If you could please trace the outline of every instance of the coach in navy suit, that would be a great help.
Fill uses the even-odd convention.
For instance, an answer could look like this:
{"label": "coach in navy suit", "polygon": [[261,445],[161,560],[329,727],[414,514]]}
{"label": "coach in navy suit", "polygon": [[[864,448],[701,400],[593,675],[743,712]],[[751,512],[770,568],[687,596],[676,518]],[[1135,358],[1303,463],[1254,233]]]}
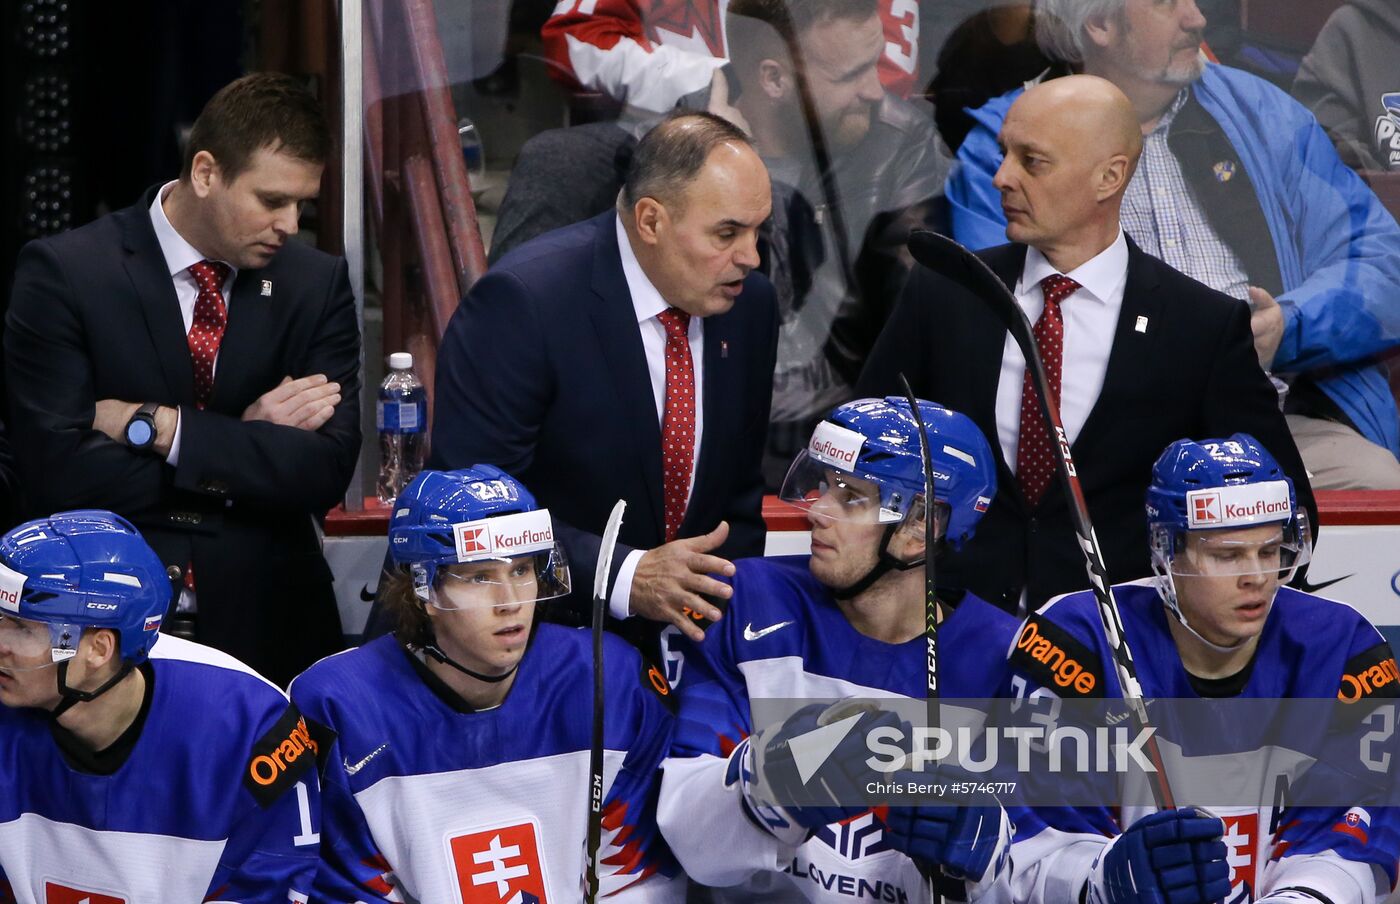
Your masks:
{"label": "coach in navy suit", "polygon": [[767,171],[741,131],[716,116],[688,113],[667,118],[641,140],[615,211],[543,235],[513,250],[475,284],[450,322],[438,358],[431,464],[441,468],[494,463],[520,479],[550,509],[569,558],[577,601],[589,597],[603,525],[617,498],[629,502],[609,586],[612,613],[672,623],[699,639],[685,608],[716,619],[720,614],[701,594],[727,598],[729,587],[707,575],[732,573],[731,558],[763,554],[761,455],[767,427],[777,332],[775,293],[756,268],[758,230],[771,211]]}
{"label": "coach in navy suit", "polygon": [[314,98],[290,77],[254,73],[221,89],[196,120],[180,180],[150,189],[137,204],[64,234],[28,244],[20,255],[4,339],[12,431],[21,476],[33,515],[84,507],[108,508],[134,522],[168,567],[181,593],[166,625],[231,653],[281,684],[343,643],[329,573],[314,520],[342,499],[359,450],[358,386],[359,330],[345,262],[292,240],[301,204],[317,194],[330,136]]}

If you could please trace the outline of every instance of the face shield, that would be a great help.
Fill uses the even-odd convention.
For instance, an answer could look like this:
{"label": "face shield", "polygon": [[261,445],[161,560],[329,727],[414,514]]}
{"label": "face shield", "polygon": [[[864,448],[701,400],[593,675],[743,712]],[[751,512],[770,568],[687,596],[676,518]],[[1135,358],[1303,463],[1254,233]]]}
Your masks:
{"label": "face shield", "polygon": [[1298,569],[1310,560],[1311,547],[1306,526],[1306,514],[1300,512],[1296,519],[1282,524],[1223,530],[1173,531],[1161,526],[1154,528],[1152,536],[1153,560],[1159,574],[1181,577],[1198,577],[1225,578],[1259,575],[1276,578],[1280,584],[1290,581]]}
{"label": "face shield", "polygon": [[40,622],[0,613],[0,668],[10,672],[36,671],[51,667],[75,656],[84,628],[78,625]]}
{"label": "face shield", "polygon": [[485,609],[545,601],[567,595],[571,588],[569,568],[563,550],[554,539],[550,517],[547,509],[452,524],[458,561],[439,564],[435,571],[435,579],[430,581],[428,569],[421,565],[413,566],[415,589],[420,597],[439,610]]}

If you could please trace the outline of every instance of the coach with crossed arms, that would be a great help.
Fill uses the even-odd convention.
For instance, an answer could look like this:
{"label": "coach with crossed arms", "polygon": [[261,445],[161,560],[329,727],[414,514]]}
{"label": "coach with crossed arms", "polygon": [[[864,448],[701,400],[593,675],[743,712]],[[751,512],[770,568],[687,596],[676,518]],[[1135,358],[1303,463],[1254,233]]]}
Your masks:
{"label": "coach with crossed arms", "polygon": [[[1306,473],[1280,410],[1276,392],[1257,362],[1246,304],[1206,287],[1138,249],[1119,227],[1120,203],[1141,151],[1142,140],[1129,100],[1107,80],[1082,75],[1053,80],[1028,91],[1012,106],[1000,135],[1006,157],[996,177],[1011,243],[978,253],[1011,290],[1030,321],[1052,388],[1058,393],[1065,428],[1112,584],[1151,574],[1142,508],[1153,461],[1175,439],[1251,433],[1275,453],[1317,523]],[[864,396],[898,392],[900,371],[908,375],[915,393],[970,415],[998,449],[998,493],[973,542],[940,564],[940,579],[1013,611],[1033,610],[1052,596],[1089,586],[1051,446],[1019,349],[991,308],[940,275],[920,266],[880,338],[856,389]]]}
{"label": "coach with crossed arms", "polygon": [[[725,120],[700,112],[667,117],[640,141],[615,211],[537,237],[510,252],[473,286],[448,326],[438,360],[432,465],[443,469],[488,462],[519,476],[551,511],[570,562],[577,601],[587,600],[604,522],[617,498],[629,504],[609,582],[611,613],[675,625],[698,640],[702,636],[684,610],[718,619],[720,613],[703,595],[727,598],[730,589],[710,574],[733,574],[729,559],[763,553],[761,456],[768,422],[777,328],[774,290],[756,268],[758,230],[771,211],[769,175],[743,133]],[[627,631],[645,652],[655,652],[650,633],[634,620]]]}

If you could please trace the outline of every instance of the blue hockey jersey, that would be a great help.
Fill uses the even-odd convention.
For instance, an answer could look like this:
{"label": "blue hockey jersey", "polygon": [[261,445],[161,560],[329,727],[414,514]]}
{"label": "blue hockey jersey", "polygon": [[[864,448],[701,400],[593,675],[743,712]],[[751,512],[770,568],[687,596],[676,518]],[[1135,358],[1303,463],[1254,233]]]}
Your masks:
{"label": "blue hockey jersey", "polygon": [[[924,697],[927,682],[924,638],[893,645],[864,636],[849,623],[826,588],[809,573],[807,556],[739,560],[732,582],[734,593],[722,620],[708,629],[704,642],[696,646],[678,635],[670,641],[679,700],[678,730],[671,757],[666,761],[659,815],[661,827],[687,874],[706,885],[729,887],[732,900],[797,901],[926,901],[926,883],[913,861],[889,845],[873,813],[822,829],[794,850],[751,822],[744,813],[738,783],[727,780],[728,757],[753,728],[750,701],[769,698]],[[969,594],[939,627],[939,682],[944,698],[990,698],[1001,685],[1018,620]],[[983,900],[1000,896],[1000,888]]]}
{"label": "blue hockey jersey", "polygon": [[47,712],[0,708],[0,844],[0,899],[28,904],[186,904],[203,901],[276,903],[307,902],[317,861],[319,805],[314,746],[303,720],[280,690],[225,653],[163,634],[151,649],[149,661],[154,684],[144,724],[126,760],[110,775],[90,774],[69,764],[52,736]]}
{"label": "blue hockey jersey", "polygon": [[[1357,801],[1355,807],[1288,806],[1288,787],[1308,780],[1326,729],[1321,724],[1289,744],[1260,746],[1239,739],[1257,734],[1256,725],[1220,726],[1220,731],[1180,730],[1156,723],[1168,776],[1228,775],[1238,789],[1237,800],[1275,801],[1272,807],[1222,805],[1176,793],[1178,806],[1202,806],[1225,822],[1233,902],[1250,901],[1286,887],[1308,887],[1331,901],[1370,902],[1383,900],[1393,884],[1400,847],[1400,826],[1395,809]],[[1376,629],[1349,606],[1283,586],[1266,619],[1251,668],[1236,700],[1341,699],[1347,702],[1357,675],[1379,675],[1365,684],[1367,697],[1396,695],[1394,655]],[[1085,696],[1122,697],[1094,595],[1087,591],[1052,599],[1025,623],[1011,658],[1014,693],[1040,712],[1031,719],[1047,725],[1061,709],[1057,700]],[[1075,901],[1093,863],[1111,837],[1152,810],[1144,807],[1104,805],[1011,810],[1018,829],[1013,847],[1018,900]],[[1145,698],[1164,720],[1176,718],[1166,699],[1199,700],[1169,631],[1168,616],[1152,579],[1115,586],[1114,591]]]}
{"label": "blue hockey jersey", "polygon": [[[291,695],[326,742],[323,760],[324,838],[316,899],[329,902],[460,902],[464,904],[563,904],[580,900],[585,867],[591,725],[592,650],[589,632],[543,623],[533,637],[503,704],[477,712],[431,688],[417,670],[420,666],[392,635],[323,660],[292,682]],[[601,895],[621,900],[669,901],[684,898],[684,883],[654,823],[658,768],[671,742],[674,720],[663,697],[670,692],[659,672],[646,670],[637,651],[609,634],[605,639],[604,833],[600,855]]]}

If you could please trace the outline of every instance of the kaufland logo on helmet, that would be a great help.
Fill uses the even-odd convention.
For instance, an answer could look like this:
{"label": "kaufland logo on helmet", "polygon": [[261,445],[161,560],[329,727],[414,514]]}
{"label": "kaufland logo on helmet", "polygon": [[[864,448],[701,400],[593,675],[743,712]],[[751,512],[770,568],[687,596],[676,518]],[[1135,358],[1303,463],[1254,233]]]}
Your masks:
{"label": "kaufland logo on helmet", "polygon": [[1187,526],[1192,529],[1246,526],[1254,524],[1281,521],[1291,516],[1292,510],[1287,483],[1283,481],[1261,483],[1187,492]]}
{"label": "kaufland logo on helmet", "polygon": [[18,613],[21,594],[26,580],[26,576],[0,563],[0,610]]}
{"label": "kaufland logo on helmet", "polygon": [[554,545],[551,519],[547,510],[538,510],[452,525],[458,562],[466,562],[519,555],[549,549]]}
{"label": "kaufland logo on helmet", "polygon": [[810,457],[822,463],[832,465],[849,471],[855,464],[865,441],[865,437],[857,432],[830,422],[822,422],[816,428],[809,443],[808,452]]}

